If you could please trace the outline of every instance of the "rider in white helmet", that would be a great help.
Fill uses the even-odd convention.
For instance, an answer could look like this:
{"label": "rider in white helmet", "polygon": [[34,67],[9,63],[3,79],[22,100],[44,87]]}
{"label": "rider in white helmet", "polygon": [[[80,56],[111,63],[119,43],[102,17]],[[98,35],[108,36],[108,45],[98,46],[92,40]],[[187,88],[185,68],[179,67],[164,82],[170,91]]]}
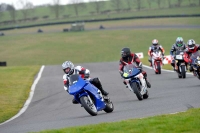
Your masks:
{"label": "rider in white helmet", "polygon": [[[73,63],[70,61],[66,61],[62,64],[62,68],[65,74],[63,76],[64,88],[68,93],[69,82],[68,77],[71,75],[75,74],[79,74],[83,79],[88,80],[89,80],[89,82],[95,86],[101,91],[103,95],[107,96],[108,95],[108,91],[107,93],[103,88],[99,79],[100,78],[95,78],[91,79],[90,76],[90,71],[81,66],[77,66],[75,67]],[[74,98],[72,101],[72,103],[76,104],[77,103],[78,103]]]}
{"label": "rider in white helmet", "polygon": [[[193,53],[194,53],[200,50],[200,45],[195,43],[195,40],[194,39],[190,39],[189,41],[188,39],[187,46],[187,47],[185,51],[186,51],[188,60],[187,62],[188,62],[190,66],[189,70],[190,72],[195,72],[193,71],[193,67],[192,64],[193,66],[192,59],[190,58],[192,54]],[[194,74],[194,76],[196,76],[195,73]]]}
{"label": "rider in white helmet", "polygon": [[159,44],[157,39],[153,39],[152,42],[152,44],[149,48],[148,53],[149,57],[148,61],[150,62],[150,66],[152,66],[152,53],[154,50],[158,50],[159,49],[162,53],[163,58],[164,56],[165,51],[163,47],[161,47],[163,46]]}

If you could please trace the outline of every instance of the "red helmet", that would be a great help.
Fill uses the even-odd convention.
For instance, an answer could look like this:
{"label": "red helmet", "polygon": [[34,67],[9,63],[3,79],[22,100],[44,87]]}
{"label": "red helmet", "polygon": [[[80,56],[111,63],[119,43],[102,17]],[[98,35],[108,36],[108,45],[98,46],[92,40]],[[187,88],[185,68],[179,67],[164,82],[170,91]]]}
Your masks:
{"label": "red helmet", "polygon": [[154,39],[153,38],[152,43],[154,46],[158,45],[158,40],[157,39]]}

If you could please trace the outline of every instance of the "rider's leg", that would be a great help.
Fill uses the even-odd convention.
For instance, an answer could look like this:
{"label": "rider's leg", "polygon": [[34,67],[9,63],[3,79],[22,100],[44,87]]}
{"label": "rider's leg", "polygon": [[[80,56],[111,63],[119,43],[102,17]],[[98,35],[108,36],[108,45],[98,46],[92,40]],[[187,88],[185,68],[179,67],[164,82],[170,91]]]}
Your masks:
{"label": "rider's leg", "polygon": [[143,69],[142,73],[146,82],[148,88],[151,88],[151,84],[150,83],[147,79],[147,74]]}
{"label": "rider's leg", "polygon": [[99,78],[92,78],[94,79],[90,79],[90,83],[91,83],[95,86],[101,91],[103,95],[107,96],[109,93],[104,90],[100,81]]}

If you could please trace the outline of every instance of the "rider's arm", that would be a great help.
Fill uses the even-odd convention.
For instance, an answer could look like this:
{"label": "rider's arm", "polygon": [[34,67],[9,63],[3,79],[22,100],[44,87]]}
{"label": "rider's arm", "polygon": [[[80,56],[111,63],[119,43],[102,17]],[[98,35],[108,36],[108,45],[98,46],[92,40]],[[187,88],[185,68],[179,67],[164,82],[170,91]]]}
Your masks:
{"label": "rider's arm", "polygon": [[174,45],[173,45],[170,51],[170,55],[173,56],[173,54],[175,50],[175,49]]}
{"label": "rider's arm", "polygon": [[162,52],[163,55],[165,52],[164,48],[160,45],[159,47]]}
{"label": "rider's arm", "polygon": [[85,73],[86,69],[84,67],[80,66],[76,66],[75,69],[80,73],[78,74],[82,77],[80,78],[84,78],[85,77]]}
{"label": "rider's arm", "polygon": [[140,62],[141,62],[139,58],[136,54],[133,54],[134,62],[136,62],[136,63],[139,67]]}
{"label": "rider's arm", "polygon": [[69,82],[67,78],[67,75],[66,74],[64,75],[63,76],[64,89],[65,90],[68,92]]}
{"label": "rider's arm", "polygon": [[151,47],[149,47],[148,54],[150,57],[151,55]]}
{"label": "rider's arm", "polygon": [[123,74],[123,69],[124,65],[122,61],[121,60],[120,58],[119,65],[119,73],[122,74]]}

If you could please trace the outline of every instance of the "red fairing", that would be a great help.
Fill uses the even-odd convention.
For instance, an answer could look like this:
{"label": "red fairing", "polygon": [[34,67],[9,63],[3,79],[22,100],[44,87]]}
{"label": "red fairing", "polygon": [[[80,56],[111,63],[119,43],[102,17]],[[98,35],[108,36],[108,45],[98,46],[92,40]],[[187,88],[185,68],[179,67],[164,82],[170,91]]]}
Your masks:
{"label": "red fairing", "polygon": [[184,61],[187,63],[191,63],[191,60],[188,53],[184,52]]}

